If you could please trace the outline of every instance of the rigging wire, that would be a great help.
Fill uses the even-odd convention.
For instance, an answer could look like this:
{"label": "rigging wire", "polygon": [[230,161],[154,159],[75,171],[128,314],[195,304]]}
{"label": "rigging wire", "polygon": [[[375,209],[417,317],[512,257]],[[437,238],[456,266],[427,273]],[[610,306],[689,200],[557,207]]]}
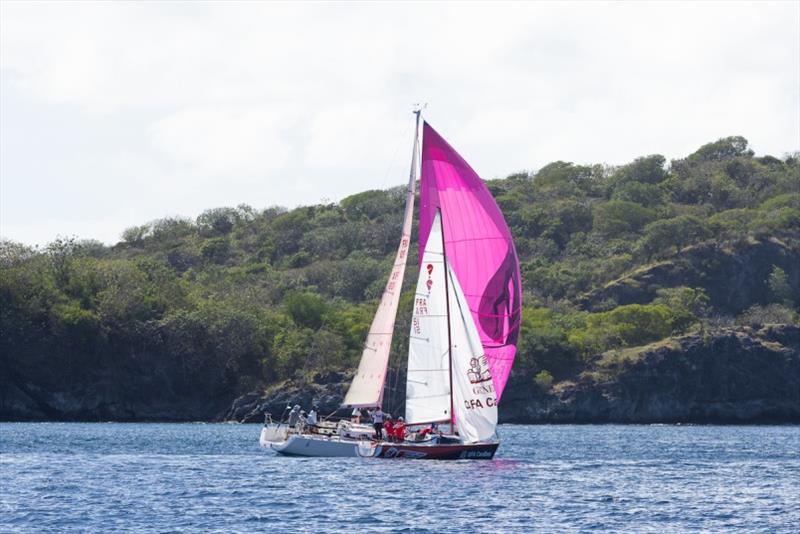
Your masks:
{"label": "rigging wire", "polygon": [[384,191],[387,187],[388,180],[390,174],[398,164],[398,157],[401,145],[405,144],[405,140],[411,126],[410,121],[403,121],[405,124],[402,131],[402,135],[396,139],[395,145],[392,156],[391,156],[385,173],[381,182],[380,189]]}

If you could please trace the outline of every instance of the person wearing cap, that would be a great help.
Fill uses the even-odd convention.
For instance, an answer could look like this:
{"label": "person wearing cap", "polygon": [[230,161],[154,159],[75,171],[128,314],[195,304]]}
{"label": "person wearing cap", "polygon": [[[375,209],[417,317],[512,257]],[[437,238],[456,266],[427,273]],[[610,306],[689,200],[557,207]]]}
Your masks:
{"label": "person wearing cap", "polygon": [[289,414],[288,423],[288,427],[293,427],[297,424],[300,419],[300,406],[295,404]]}
{"label": "person wearing cap", "polygon": [[351,422],[355,423],[356,424],[360,424],[361,420],[361,416],[362,416],[360,408],[356,407],[355,406],[351,414]]}

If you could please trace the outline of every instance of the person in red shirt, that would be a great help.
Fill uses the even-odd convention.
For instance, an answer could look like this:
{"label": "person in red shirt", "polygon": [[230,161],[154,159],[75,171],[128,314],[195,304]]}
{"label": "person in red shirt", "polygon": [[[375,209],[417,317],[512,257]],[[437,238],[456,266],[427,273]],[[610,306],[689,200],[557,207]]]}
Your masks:
{"label": "person in red shirt", "polygon": [[406,426],[405,426],[403,417],[399,417],[397,421],[393,426],[394,436],[395,440],[399,442],[405,441]]}
{"label": "person in red shirt", "polygon": [[386,437],[387,441],[394,441],[393,436],[394,436],[393,429],[393,421],[391,417],[387,416],[386,420],[384,423],[384,430],[386,433]]}

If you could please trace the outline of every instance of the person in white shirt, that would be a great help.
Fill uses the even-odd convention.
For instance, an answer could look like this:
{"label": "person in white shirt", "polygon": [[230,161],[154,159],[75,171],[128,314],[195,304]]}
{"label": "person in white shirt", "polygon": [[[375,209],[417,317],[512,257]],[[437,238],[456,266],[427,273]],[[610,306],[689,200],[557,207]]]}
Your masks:
{"label": "person in white shirt", "polygon": [[373,426],[375,430],[375,436],[376,440],[382,440],[382,433],[384,418],[385,415],[379,406],[375,411],[372,412],[372,418]]}
{"label": "person in white shirt", "polygon": [[316,410],[312,409],[306,418],[306,424],[309,426],[316,426],[317,422],[317,415]]}
{"label": "person in white shirt", "polygon": [[288,420],[288,426],[293,427],[297,424],[300,419],[300,405],[295,405],[290,412]]}
{"label": "person in white shirt", "polygon": [[355,407],[352,412],[351,417],[351,422],[358,424],[361,422],[361,416],[362,416],[360,408],[356,407]]}

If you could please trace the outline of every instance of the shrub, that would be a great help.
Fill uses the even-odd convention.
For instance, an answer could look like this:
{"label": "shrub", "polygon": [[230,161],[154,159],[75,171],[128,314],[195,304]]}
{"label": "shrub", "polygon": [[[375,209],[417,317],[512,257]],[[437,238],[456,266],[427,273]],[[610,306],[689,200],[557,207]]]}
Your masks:
{"label": "shrub", "polygon": [[541,388],[545,390],[549,390],[552,385],[553,381],[553,377],[551,373],[547,370],[543,370],[535,375],[534,380],[537,385]]}
{"label": "shrub", "polygon": [[755,326],[759,326],[765,324],[800,324],[797,313],[793,309],[781,304],[770,304],[766,306],[755,305],[747,310],[736,319],[736,324]]}
{"label": "shrub", "polygon": [[660,304],[652,304],[646,305],[633,304],[618,307],[610,311],[590,314],[587,318],[585,327],[573,329],[569,334],[568,339],[584,356],[589,356],[615,347],[639,345],[658,340],[668,336],[672,332],[674,317],[667,306]]}
{"label": "shrub", "polygon": [[313,293],[297,291],[293,291],[286,295],[284,299],[284,306],[287,312],[296,324],[308,327],[316,330],[322,325],[324,315],[327,311],[327,306],[324,300],[318,295]]}
{"label": "shrub", "polygon": [[608,236],[616,236],[625,233],[638,231],[655,217],[655,212],[637,203],[623,200],[613,200],[596,205],[593,210],[593,230]]}

